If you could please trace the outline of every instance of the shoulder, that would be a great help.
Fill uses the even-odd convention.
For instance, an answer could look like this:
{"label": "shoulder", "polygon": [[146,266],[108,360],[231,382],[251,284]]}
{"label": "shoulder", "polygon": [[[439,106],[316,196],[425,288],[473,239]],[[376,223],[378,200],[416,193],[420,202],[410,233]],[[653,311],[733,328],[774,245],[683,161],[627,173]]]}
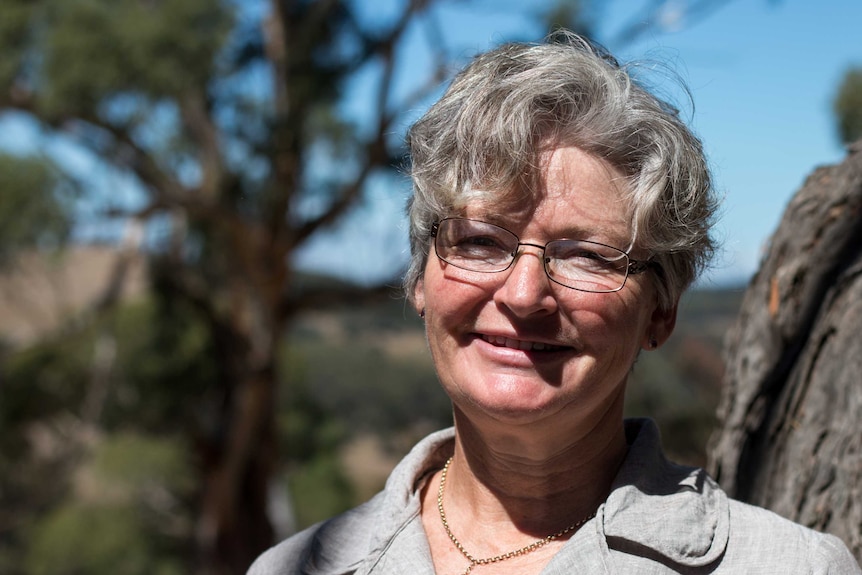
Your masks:
{"label": "shoulder", "polygon": [[366,503],[294,535],[262,554],[250,568],[247,575],[339,575],[353,573],[362,563],[382,554],[392,539],[417,516],[420,507],[418,490],[429,471],[441,467],[451,452],[454,433],[451,428],[431,434],[419,442],[391,473],[383,490]]}
{"label": "shoulder", "polygon": [[761,565],[765,572],[828,574],[835,575],[860,575],[862,571],[843,541],[832,535],[819,532],[794,522],[768,510],[734,500],[729,500],[730,533],[725,560],[731,564],[756,566]]}
{"label": "shoulder", "polygon": [[310,527],[290,537],[262,554],[249,569],[248,575],[288,575],[322,573],[333,575],[351,573],[355,568],[368,554],[371,543],[370,538],[371,528],[378,511],[379,497],[340,515]]}
{"label": "shoulder", "polygon": [[862,575],[859,566],[842,541],[784,518],[771,511],[731,499],[703,469],[676,465],[665,458],[656,426],[650,421],[627,421],[630,449],[601,515],[603,532],[609,549],[619,557],[637,557],[670,567],[677,572],[747,573],[774,574]]}

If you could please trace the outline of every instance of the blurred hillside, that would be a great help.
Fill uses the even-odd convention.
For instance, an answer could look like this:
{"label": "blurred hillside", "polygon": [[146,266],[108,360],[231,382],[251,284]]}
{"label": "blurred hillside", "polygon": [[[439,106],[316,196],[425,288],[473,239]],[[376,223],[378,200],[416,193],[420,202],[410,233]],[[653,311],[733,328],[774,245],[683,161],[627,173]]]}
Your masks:
{"label": "blurred hillside", "polygon": [[[31,251],[20,253],[9,267],[0,268],[0,341],[16,347],[28,344],[40,337],[60,330],[86,310],[95,307],[104,296],[110,279],[117,269],[119,254],[115,248],[102,245],[74,245],[60,252],[50,253]],[[123,283],[119,287],[119,297],[128,300],[140,297],[146,289],[148,282],[146,263],[142,255],[135,255],[128,259],[128,265]]]}
{"label": "blurred hillside", "polygon": [[[354,440],[367,452],[371,435],[384,448],[373,455],[375,461],[382,460],[381,450],[391,462],[427,430],[451,424],[448,401],[437,384],[425,342],[422,323],[402,299],[358,309],[349,305],[327,311],[304,314],[290,332],[290,352],[298,358],[301,372],[293,375],[305,384],[316,401],[333,413],[355,434]],[[627,413],[632,416],[647,416],[657,418],[670,454],[681,462],[703,465],[705,445],[715,423],[715,414],[724,368],[722,352],[724,334],[734,321],[742,299],[743,289],[694,290],[681,301],[676,331],[664,347],[654,353],[643,353],[635,368],[627,397]],[[388,469],[376,464],[379,473],[376,488],[380,487]]]}
{"label": "blurred hillside", "polygon": [[[448,402],[436,382],[420,321],[393,289],[392,296],[358,306],[348,301],[330,305],[328,309],[301,312],[291,327],[284,351],[285,379],[298,383],[321,408],[338,419],[354,440],[368,448],[370,435],[385,439],[385,450],[401,452],[422,432],[451,423]],[[703,448],[712,425],[723,369],[722,349],[724,335],[735,319],[741,303],[743,288],[693,290],[681,302],[676,330],[669,342],[657,352],[643,354],[636,366],[628,394],[628,414],[654,417],[659,421],[672,453],[684,461],[703,463]],[[60,255],[27,255],[11,270],[0,274],[0,339],[8,347],[25,347],[41,337],[50,337],[81,321],[81,316],[96,305],[117,263],[117,251],[101,246],[77,246]],[[146,301],[149,276],[143,257],[133,258],[120,290],[125,303]],[[296,288],[311,292],[323,286],[337,294],[340,281],[303,274],[295,281]],[[384,477],[387,465],[378,465],[379,474]],[[350,286],[343,284],[344,294],[352,292]],[[357,475],[365,470],[353,469]]]}
{"label": "blurred hillside", "polygon": [[[75,249],[63,257],[31,258],[0,278],[0,380],[0,573],[56,573],[72,549],[88,573],[110,572],[127,555],[135,557],[135,572],[182,572],[193,547],[195,503],[201,494],[193,467],[211,454],[196,438],[210,432],[221,404],[212,338],[193,312],[161,301],[147,283],[158,281],[141,260],[133,261],[117,309],[98,309],[105,282],[115,272],[116,254],[101,248]],[[326,306],[299,311],[279,352],[274,486],[268,497],[278,538],[355,505],[379,490],[393,465],[425,433],[451,424],[450,404],[437,383],[424,338],[422,322],[397,293],[357,300],[356,289],[328,278],[302,274],[293,286],[312,293],[327,289]],[[680,461],[703,464],[705,443],[712,429],[723,368],[722,341],[739,308],[743,290],[692,291],[682,302],[676,333],[659,352],[642,354],[629,385],[628,414],[657,418],[670,453]]]}

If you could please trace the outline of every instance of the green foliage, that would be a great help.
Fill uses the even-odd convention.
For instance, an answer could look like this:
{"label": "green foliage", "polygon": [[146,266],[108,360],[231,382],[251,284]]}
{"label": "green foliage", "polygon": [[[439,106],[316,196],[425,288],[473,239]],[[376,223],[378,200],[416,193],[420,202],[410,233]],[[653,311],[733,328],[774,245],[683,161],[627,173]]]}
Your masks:
{"label": "green foliage", "polygon": [[[348,2],[278,2],[283,17],[266,21],[266,1],[249,8],[234,0],[0,0],[0,108],[22,111],[53,137],[59,135],[140,185],[144,217],[175,214],[162,247],[172,256],[166,285],[158,285],[155,300],[128,305],[26,350],[9,350],[1,360],[0,447],[0,571],[12,573],[178,573],[191,556],[196,479],[232,456],[253,454],[241,475],[248,478],[269,465],[254,449],[254,436],[243,446],[236,419],[245,407],[236,403],[247,365],[271,374],[274,360],[260,355],[279,348],[285,312],[300,307],[301,297],[280,299],[278,293],[294,293],[280,267],[314,231],[337,221],[366,186],[360,175],[400,164],[393,134],[416,102],[396,101],[399,83],[387,84],[389,61],[400,62],[401,30],[365,29]],[[404,450],[418,429],[451,424],[450,403],[438,386],[419,325],[405,320],[402,305],[341,310],[336,338],[312,324],[298,325],[282,358],[277,425],[290,493],[301,526],[355,505],[356,490],[342,470],[340,452],[346,439],[363,430],[379,434],[393,453]],[[49,167],[0,166],[0,249],[60,244],[68,230]],[[344,88],[357,77],[382,81],[371,89],[381,107],[360,115],[355,126],[343,113]],[[104,343],[116,351],[107,361],[98,354]],[[267,44],[263,28],[286,45]],[[248,481],[239,490],[258,489],[265,481]],[[581,12],[556,13],[570,24]],[[229,534],[242,550],[243,529]],[[409,13],[410,31],[421,16]]]}
{"label": "green foliage", "polygon": [[0,18],[0,50],[4,56],[0,60],[0,85],[4,86],[9,85],[20,76],[24,58],[27,51],[27,41],[29,34],[29,22],[37,5],[33,0],[4,0],[2,7],[2,18]]}
{"label": "green foliage", "polygon": [[183,572],[182,551],[192,529],[187,510],[179,501],[195,487],[185,446],[176,441],[123,432],[97,443],[90,458],[77,472],[77,494],[35,521],[28,537],[26,564],[27,572],[35,575],[94,574],[104,573],[135,575],[142,574],[178,575]]}
{"label": "green foliage", "polygon": [[348,440],[366,432],[380,438],[393,457],[401,456],[423,432],[451,425],[451,404],[438,384],[425,344],[421,324],[413,318],[405,319],[403,302],[394,302],[366,307],[349,306],[330,313],[302,315],[292,328],[282,353],[283,381],[277,416],[282,461],[287,462],[289,492],[299,527],[304,527],[361,503],[361,489],[345,473],[340,456]]}
{"label": "green foliage", "polygon": [[294,470],[289,476],[290,492],[298,527],[302,528],[333,516],[357,504],[353,487],[345,476],[337,457],[332,453],[318,453],[312,460]]}
{"label": "green foliage", "polygon": [[834,102],[834,110],[836,117],[839,136],[844,144],[848,144],[862,137],[862,68],[847,70]]}
{"label": "green foliage", "polygon": [[104,425],[111,429],[122,428],[129,420],[141,428],[160,433],[171,431],[191,431],[200,426],[211,413],[215,383],[219,376],[212,334],[192,309],[181,301],[156,299],[122,307],[113,317],[113,329],[120,344],[117,351],[117,364],[111,408],[104,415]]}
{"label": "green foliage", "polygon": [[40,158],[12,156],[0,153],[0,266],[7,264],[12,256],[21,250],[29,248],[58,248],[65,242],[70,230],[70,216],[67,203],[60,198],[60,176],[49,161]]}
{"label": "green foliage", "polygon": [[[278,436],[280,440],[279,445],[283,461],[301,465],[309,462],[321,454],[332,455],[349,435],[345,422],[341,421],[330,412],[325,409],[309,390],[309,384],[305,378],[291,380],[293,384],[281,386],[282,397],[276,415]],[[291,353],[289,366],[295,369],[296,364],[305,364],[301,355]]]}
{"label": "green foliage", "polygon": [[143,301],[120,308],[77,333],[44,342],[8,355],[0,366],[0,374],[4,381],[4,401],[0,402],[0,426],[6,428],[23,425],[27,422],[53,416],[64,411],[81,414],[94,377],[94,348],[96,339],[102,337],[116,341],[117,350],[108,391],[101,413],[101,425],[108,430],[118,430],[130,425],[159,432],[174,431],[196,422],[206,392],[216,375],[210,334],[190,310],[180,305],[161,305],[151,301]]}
{"label": "green foliage", "polygon": [[178,440],[169,440],[128,432],[121,432],[108,438],[96,449],[91,465],[95,480],[106,488],[116,490],[113,495],[121,501],[144,501],[148,498],[160,499],[153,507],[155,511],[170,511],[173,507],[170,502],[173,494],[186,495],[192,492],[195,486],[193,472],[186,447]]}
{"label": "green foliage", "polygon": [[216,56],[223,47],[232,23],[232,17],[225,3],[211,0],[162,0],[154,2],[135,0],[56,0],[50,3],[47,21],[44,66],[40,79],[44,89],[40,94],[47,115],[80,115],[91,118],[108,97],[135,94],[154,100],[166,97],[177,98],[190,91],[205,92],[216,65]]}
{"label": "green foliage", "polygon": [[374,432],[385,436],[418,424],[440,427],[451,425],[451,404],[439,384],[425,344],[421,323],[405,320],[403,302],[394,302],[386,306],[376,306],[363,309],[348,308],[336,311],[338,333],[328,332],[326,318],[311,318],[298,321],[287,341],[288,349],[302,360],[285,362],[294,370],[285,375],[288,382],[302,381],[320,406],[333,413],[354,433],[367,430],[372,426]]}
{"label": "green foliage", "polygon": [[62,341],[41,344],[30,349],[6,353],[0,361],[0,477],[0,529],[0,572],[14,574],[20,573],[26,543],[31,538],[24,532],[39,516],[62,500],[68,488],[70,468],[83,451],[67,436],[68,411],[78,408],[85,393],[85,383],[91,346],[85,341],[67,339]]}
{"label": "green foliage", "polygon": [[628,416],[646,416],[656,420],[662,432],[664,445],[671,458],[679,462],[695,465],[705,465],[705,447],[716,423],[716,411],[724,369],[722,350],[724,336],[738,313],[743,295],[741,290],[729,289],[725,290],[698,290],[686,293],[681,301],[675,332],[665,345],[656,352],[642,353],[635,366],[627,388],[626,411]]}
{"label": "green foliage", "polygon": [[704,465],[706,444],[716,422],[715,414],[718,398],[720,373],[711,373],[706,370],[688,373],[681,369],[681,362],[685,361],[684,353],[670,344],[666,349],[642,355],[638,361],[627,388],[626,403],[627,417],[649,417],[656,420],[662,433],[664,446],[670,458],[678,462],[695,465]]}
{"label": "green foliage", "polygon": [[[40,342],[31,348],[8,352],[0,364],[3,397],[0,403],[0,506],[10,514],[0,514],[0,565],[10,565],[4,572],[17,573],[26,560],[26,573],[181,573],[193,537],[193,500],[199,488],[197,456],[187,439],[206,425],[208,389],[213,373],[208,333],[188,310],[145,301],[120,308],[66,337]],[[96,341],[107,337],[115,340],[117,351],[106,382],[96,378]]]}
{"label": "green foliage", "polygon": [[545,19],[548,25],[548,31],[552,31],[563,28],[582,34],[589,36],[593,36],[592,32],[594,24],[590,10],[590,3],[582,0],[557,0],[551,3],[551,8],[545,16]]}
{"label": "green foliage", "polygon": [[33,531],[26,562],[27,573],[34,575],[114,574],[119,575],[180,575],[183,571],[179,562],[162,556],[156,549],[156,545],[131,509],[73,502],[57,509],[48,515]]}
{"label": "green foliage", "polygon": [[[7,353],[0,364],[3,398],[0,402],[0,505],[15,516],[10,524],[0,514],[0,564],[6,573],[112,573],[188,573],[187,558],[193,535],[195,497],[198,493],[201,453],[186,438],[205,437],[220,403],[214,380],[218,377],[211,334],[192,309],[171,299],[154,299],[124,305],[73,334]],[[299,525],[307,525],[358,503],[356,492],[340,465],[340,449],[351,434],[348,424],[356,421],[325,406],[306,386],[301,366],[310,364],[299,352],[291,349],[287,370],[301,379],[284,386],[277,422],[289,490]],[[97,339],[112,337],[117,347],[97,422],[85,422],[83,416],[95,395],[94,360]],[[32,431],[37,428],[57,441],[58,458],[44,458],[32,443]]]}
{"label": "green foliage", "polygon": [[[3,470],[0,474],[0,504],[17,515],[13,533],[0,521],[0,537],[8,548],[0,547],[0,564],[8,573],[187,573],[187,553],[191,545],[198,453],[185,439],[188,428],[200,432],[213,412],[212,381],[216,376],[211,338],[192,309],[150,300],[124,306],[75,336],[7,354],[2,369],[4,398],[0,403]],[[450,406],[434,376],[420,322],[405,312],[402,301],[360,308],[349,306],[332,313],[305,314],[297,321],[284,348],[277,420],[282,478],[300,528],[359,504],[360,491],[342,465],[342,454],[347,441],[365,431],[379,436],[394,458],[404,453],[419,432],[451,424]],[[642,354],[629,387],[628,414],[656,417],[673,457],[692,463],[702,462],[704,444],[712,428],[721,372],[720,338],[739,308],[740,292],[694,292],[683,301],[676,334],[660,352]],[[33,424],[54,425],[80,413],[92,388],[92,362],[95,338],[111,332],[117,340],[116,359],[96,441],[83,441],[61,462],[36,459],[26,432]]]}
{"label": "green foliage", "polygon": [[[0,367],[0,379],[3,383],[3,399],[0,403],[0,431],[16,430],[31,421],[53,416],[62,411],[78,409],[85,396],[92,346],[88,338],[63,338],[55,341],[48,341],[7,355]],[[0,453],[10,453],[11,443],[17,439],[17,434],[0,433],[0,443],[3,447]]]}
{"label": "green foliage", "polygon": [[403,359],[388,357],[381,350],[371,347],[348,345],[341,346],[297,344],[299,350],[313,368],[308,370],[308,381],[318,401],[329,410],[343,415],[345,424],[353,430],[365,430],[372,421],[376,431],[384,433],[407,428],[418,421],[444,423],[450,419],[451,411],[448,400],[440,388],[430,364],[425,358]]}

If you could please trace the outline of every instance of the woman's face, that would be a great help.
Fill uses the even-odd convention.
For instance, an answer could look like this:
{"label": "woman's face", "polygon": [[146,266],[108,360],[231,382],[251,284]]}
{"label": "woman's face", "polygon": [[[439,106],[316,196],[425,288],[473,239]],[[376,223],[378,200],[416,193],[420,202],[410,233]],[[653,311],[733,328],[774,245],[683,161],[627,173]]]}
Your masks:
{"label": "woman's face", "polygon": [[[461,270],[441,261],[432,253],[413,297],[418,310],[424,309],[428,341],[441,383],[458,409],[477,422],[480,417],[512,424],[572,417],[584,422],[603,417],[614,405],[621,409],[626,378],[640,349],[649,347],[650,338],[663,343],[674,327],[675,311],[661,312],[648,273],[629,276],[623,289],[612,293],[584,293],[551,282],[544,272],[541,250],[525,245],[513,265],[505,272],[484,274]],[[602,161],[574,147],[560,147],[544,155],[542,189],[537,202],[527,212],[514,215],[495,213],[487,207],[469,206],[463,216],[496,223],[519,235],[520,241],[543,245],[551,240],[565,238],[592,240],[627,250],[631,233],[621,174]],[[644,256],[636,251],[631,257]]]}

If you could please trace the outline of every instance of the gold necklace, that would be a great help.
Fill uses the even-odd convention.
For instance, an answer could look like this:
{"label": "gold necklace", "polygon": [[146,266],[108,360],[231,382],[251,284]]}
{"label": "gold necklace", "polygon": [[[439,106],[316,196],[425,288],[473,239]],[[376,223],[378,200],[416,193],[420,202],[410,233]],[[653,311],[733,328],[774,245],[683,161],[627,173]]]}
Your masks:
{"label": "gold necklace", "polygon": [[519,549],[488,558],[476,558],[466,550],[450,529],[443,507],[443,493],[449,467],[453,458],[449,457],[443,468],[437,495],[437,505],[440,517],[444,528],[451,541],[460,552],[470,563],[462,575],[468,575],[475,566],[496,563],[515,557],[527,554],[540,548],[554,540],[580,527],[595,516],[595,511],[573,524],[555,533]]}

